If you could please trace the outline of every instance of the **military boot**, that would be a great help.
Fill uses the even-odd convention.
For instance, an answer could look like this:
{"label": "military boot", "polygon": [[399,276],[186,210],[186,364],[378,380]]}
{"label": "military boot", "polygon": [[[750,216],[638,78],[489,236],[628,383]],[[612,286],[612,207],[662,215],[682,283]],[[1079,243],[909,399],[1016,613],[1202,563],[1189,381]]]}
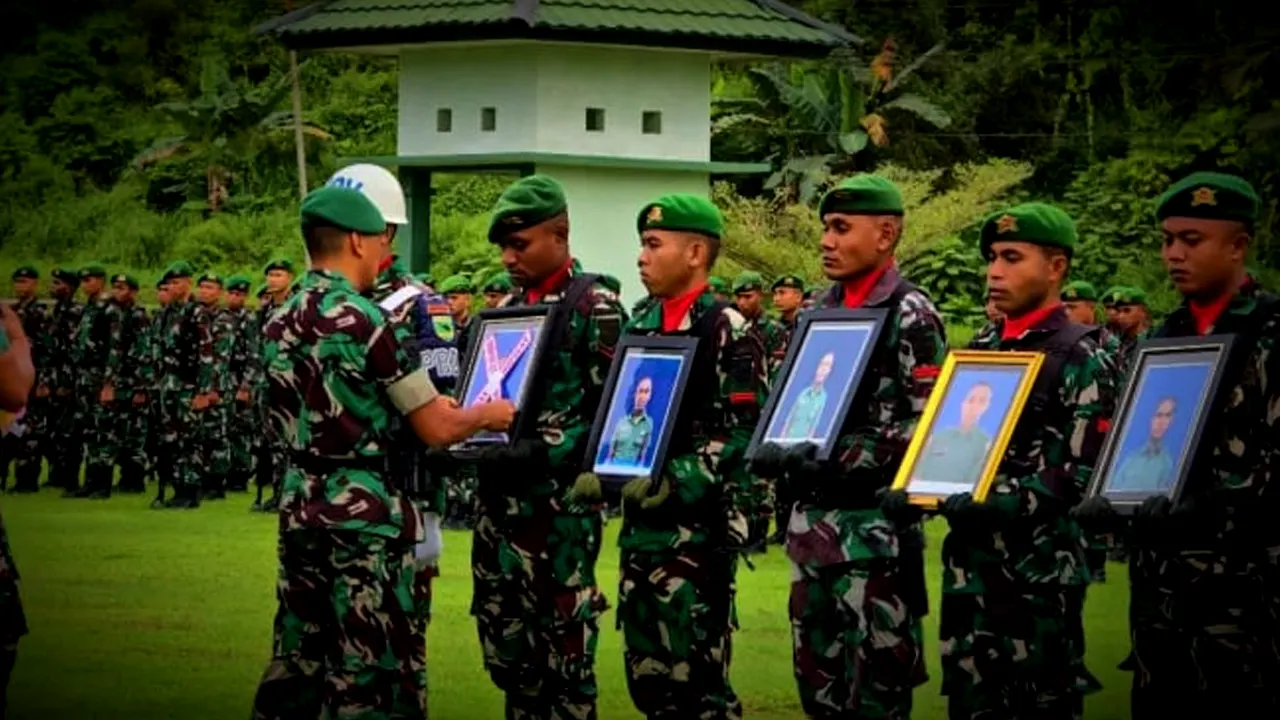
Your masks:
{"label": "military boot", "polygon": [[93,499],[108,499],[111,495],[114,467],[107,464],[107,466],[95,466],[86,471],[87,475],[85,487],[82,491],[83,496]]}
{"label": "military boot", "polygon": [[117,489],[120,493],[135,494],[145,493],[145,471],[143,467],[134,461],[123,461],[120,466],[120,478]]}
{"label": "military boot", "polygon": [[81,474],[82,468],[80,462],[64,461],[61,466],[60,475],[61,477],[60,486],[64,491],[62,497],[67,498],[81,497],[80,493],[81,487]]}

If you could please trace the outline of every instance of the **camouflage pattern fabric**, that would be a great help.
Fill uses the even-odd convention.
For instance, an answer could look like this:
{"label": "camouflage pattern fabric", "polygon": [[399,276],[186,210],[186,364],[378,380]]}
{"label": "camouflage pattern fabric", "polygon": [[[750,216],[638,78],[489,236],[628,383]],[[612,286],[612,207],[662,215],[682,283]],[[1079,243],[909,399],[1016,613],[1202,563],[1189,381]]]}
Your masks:
{"label": "camouflage pattern fabric", "polygon": [[155,327],[153,338],[153,362],[146,366],[145,380],[158,390],[161,408],[161,434],[159,442],[167,476],[163,481],[174,488],[175,497],[187,502],[198,502],[200,476],[194,463],[199,449],[200,416],[191,405],[196,395],[212,391],[210,374],[201,375],[199,358],[212,354],[213,339],[208,325],[203,326],[197,321],[198,303],[189,298],[171,302],[161,314],[162,323]]}
{"label": "camouflage pattern fabric", "polygon": [[[544,469],[500,490],[487,483],[482,466],[476,506],[477,518],[472,550],[473,598],[470,612],[475,616],[487,671],[496,686],[506,694],[506,717],[581,720],[596,717],[597,688],[594,667],[599,618],[609,605],[596,584],[595,569],[602,534],[600,507],[577,500],[571,492],[625,316],[616,294],[598,279],[569,312],[564,337],[553,339],[535,382],[544,389],[533,440],[544,444],[548,453]],[[583,268],[574,260],[566,277],[537,302],[556,305]],[[509,295],[507,307],[531,304],[528,293]]]}
{"label": "camouflage pattern fabric", "polygon": [[170,447],[166,444],[164,398],[161,390],[162,374],[160,370],[161,359],[159,355],[163,340],[163,334],[169,326],[172,304],[160,307],[151,318],[146,331],[144,344],[140,349],[142,360],[138,365],[137,382],[146,400],[143,406],[146,429],[146,451],[149,472],[155,476],[161,493],[175,482]]}
{"label": "camouflage pattern fabric", "polygon": [[[769,523],[775,514],[776,500],[776,488],[774,479],[756,477],[748,473],[744,479],[750,488],[745,499],[748,510],[749,542],[757,552],[763,549],[767,541]],[[763,340],[766,362],[765,389],[764,394],[766,398],[785,355],[788,332],[782,322],[764,314],[752,320]],[[744,466],[739,472],[748,472]]]}
{"label": "camouflage pattern fabric", "polygon": [[[694,302],[674,334],[687,336],[707,314],[716,312],[709,356],[719,385],[682,398],[680,423],[690,419],[690,437],[672,451],[660,475],[673,486],[665,503],[652,510],[625,508],[619,542],[621,561],[618,622],[623,633],[628,686],[634,705],[651,718],[739,718],[743,707],[729,681],[737,556],[747,542],[751,479],[745,468],[744,454],[768,388],[767,357],[761,329],[732,307],[717,308],[715,294],[707,288]],[[664,334],[662,302],[651,298],[639,304],[627,334],[654,335]]]}
{"label": "camouflage pattern fabric", "polygon": [[[997,527],[951,529],[941,547],[944,569],[941,635],[943,686],[954,718],[1034,717],[1077,718],[1083,713],[1083,696],[1099,687],[1084,665],[1080,612],[1083,590],[1090,578],[1082,532],[1068,513],[1086,489],[1115,405],[1114,370],[1109,352],[1088,335],[1080,340],[1064,363],[1056,394],[1046,409],[1028,407],[1010,443],[985,503],[1003,519]],[[980,350],[1037,350],[1070,322],[1060,307],[1017,339],[1001,340],[1001,324],[988,325],[975,336],[968,347]]]}
{"label": "camouflage pattern fabric", "polygon": [[[794,503],[787,483],[774,481],[774,515],[775,533],[771,541],[780,544],[785,542],[786,530]],[[780,369],[797,327],[799,315],[799,310],[796,315],[789,319],[782,317],[779,321],[781,325],[781,342],[776,346],[772,362],[775,367]],[[778,370],[774,370],[771,383],[776,382],[776,377]]]}
{"label": "camouflage pattern fabric", "polygon": [[[1280,304],[1251,280],[1231,301],[1208,334],[1238,334],[1238,341],[1251,336],[1253,348],[1237,351],[1219,389],[1219,405],[1195,453],[1197,463],[1184,492],[1192,510],[1180,529],[1155,542],[1135,537],[1129,542],[1131,589],[1130,618],[1134,671],[1132,695],[1134,718],[1213,716],[1232,717],[1275,717],[1280,711],[1280,535],[1274,520],[1280,494],[1276,471],[1280,457],[1280,356]],[[1194,337],[1198,332],[1186,304],[1169,315],[1157,337]]]}
{"label": "camouflage pattern fabric", "polygon": [[217,496],[223,493],[231,465],[231,449],[227,429],[236,388],[232,386],[229,364],[235,344],[233,318],[215,303],[207,305],[198,302],[194,316],[198,334],[201,339],[197,359],[197,385],[205,393],[216,392],[220,395],[217,403],[195,412],[197,423],[194,456],[190,459],[195,481],[199,483],[205,493]]}
{"label": "camouflage pattern fabric", "polygon": [[51,391],[46,423],[47,433],[43,450],[49,469],[49,485],[62,486],[73,479],[78,486],[79,463],[73,467],[62,450],[71,446],[74,439],[76,405],[75,388],[76,373],[73,358],[76,336],[84,306],[70,298],[56,301],[51,314],[47,346],[51,357],[47,375]]}
{"label": "camouflage pattern fabric", "polygon": [[[876,281],[862,307],[890,310],[878,346],[873,352],[846,425],[839,430],[831,477],[783,479],[796,501],[788,526],[787,553],[793,564],[791,615],[794,638],[794,669],[803,704],[810,716],[909,717],[913,688],[925,682],[920,620],[927,607],[922,584],[922,540],[920,527],[898,528],[881,513],[875,492],[890,485],[936,381],[947,348],[942,320],[928,296],[906,284],[892,265]],[[817,299],[816,309],[844,307],[844,287],[836,284]]]}
{"label": "camouflage pattern fabric", "polygon": [[[260,331],[255,314],[245,307],[238,310],[225,310],[230,340],[230,352],[226,368],[228,393],[223,402],[227,413],[226,422],[229,462],[228,489],[245,489],[255,468],[255,452],[259,431],[254,421],[253,408],[254,359],[260,351]],[[241,401],[238,397],[241,392],[248,393],[249,400]]]}
{"label": "camouflage pattern fabric", "polygon": [[263,356],[266,324],[293,296],[295,290],[291,286],[279,300],[268,296],[263,298],[256,315],[256,326],[260,332],[257,346],[258,350],[250,369],[254,382],[254,419],[262,433],[257,446],[255,469],[255,481],[258,488],[258,498],[260,503],[263,489],[268,487],[272,489],[272,496],[268,504],[260,506],[256,504],[255,509],[273,510],[281,494],[284,475],[288,465],[288,450],[276,433],[274,424],[269,421],[267,406],[267,384]]}
{"label": "camouflage pattern fabric", "polygon": [[115,421],[117,406],[115,402],[103,403],[99,397],[105,383],[109,357],[114,353],[113,342],[120,337],[123,317],[119,307],[107,294],[89,300],[85,306],[77,329],[72,358],[76,368],[75,393],[77,404],[72,439],[61,451],[70,463],[78,467],[83,456],[87,486],[99,489],[110,486],[119,437]]}
{"label": "camouflage pattern fabric", "polygon": [[276,435],[291,454],[280,501],[281,569],[274,657],[262,679],[255,702],[256,718],[326,717],[424,717],[425,681],[422,596],[416,596],[412,545],[424,538],[420,512],[384,472],[395,435],[393,419],[400,416],[389,395],[421,372],[421,359],[412,353],[407,325],[387,323],[387,316],[338,273],[313,268],[302,279],[299,292],[266,324],[263,356],[268,386],[267,404]]}
{"label": "camouflage pattern fabric", "polygon": [[425,717],[425,689],[420,687],[401,659],[410,657],[418,634],[411,631],[415,609],[411,592],[413,569],[412,547],[402,540],[360,532],[297,529],[282,533],[279,544],[280,567],[277,588],[279,604],[274,623],[273,656],[261,680],[254,700],[253,717],[257,720],[308,718],[357,718],[373,720]]}
{"label": "camouflage pattern fabric", "polygon": [[0,467],[0,473],[7,473],[8,461],[12,459],[14,471],[14,489],[21,492],[37,491],[43,460],[42,445],[50,431],[49,424],[51,397],[39,397],[37,391],[41,388],[50,389],[50,369],[53,363],[49,308],[46,303],[32,299],[18,302],[12,307],[21,321],[32,348],[32,358],[36,373],[36,379],[27,403],[25,417],[26,433],[20,437],[12,436],[0,439],[0,443],[7,444],[7,458],[4,466]]}
{"label": "camouflage pattern fabric", "polygon": [[143,379],[143,365],[149,361],[151,322],[144,307],[122,308],[121,338],[112,341],[119,354],[117,359],[108,361],[109,378],[114,384],[118,413],[115,420],[118,425],[120,441],[116,461],[121,469],[120,486],[122,490],[141,492],[145,489],[145,476],[149,460],[147,444],[149,412],[145,404],[136,406],[133,398],[138,394],[146,394],[148,388]]}

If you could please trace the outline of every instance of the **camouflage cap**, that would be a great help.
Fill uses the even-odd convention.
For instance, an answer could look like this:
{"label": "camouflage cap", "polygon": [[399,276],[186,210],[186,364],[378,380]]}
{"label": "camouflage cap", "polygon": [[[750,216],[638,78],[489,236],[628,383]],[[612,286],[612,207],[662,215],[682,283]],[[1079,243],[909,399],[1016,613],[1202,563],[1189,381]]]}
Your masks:
{"label": "camouflage cap", "polygon": [[270,261],[264,268],[263,273],[264,275],[274,270],[282,270],[292,275],[295,273],[295,266],[289,259],[283,258],[278,258]]}
{"label": "camouflage cap", "polygon": [[488,235],[490,242],[497,243],[514,233],[540,224],[567,212],[567,200],[562,186],[549,175],[537,174],[516,180],[501,194],[491,213]]}
{"label": "camouflage cap", "polygon": [[804,280],[801,276],[794,274],[786,274],[781,276],[772,284],[771,289],[776,290],[780,288],[790,288],[798,290],[802,292],[806,292],[807,286]]}
{"label": "camouflage cap", "polygon": [[1240,221],[1251,225],[1256,221],[1261,203],[1258,195],[1250,183],[1235,175],[1213,172],[1198,172],[1187,176],[1170,187],[1157,201],[1156,217],[1161,221],[1169,217],[1181,217]]}
{"label": "camouflage cap", "polygon": [[251,281],[247,276],[238,274],[225,279],[225,285],[227,292],[237,292],[248,293],[251,285]]}
{"label": "camouflage cap", "polygon": [[1141,305],[1145,306],[1147,300],[1145,292],[1139,288],[1127,286],[1115,286],[1108,289],[1103,296],[1105,306],[1133,305]]}
{"label": "camouflage cap", "polygon": [[470,294],[474,292],[474,288],[469,277],[464,274],[456,274],[447,278],[443,281],[438,289],[441,294]]}
{"label": "camouflage cap", "polygon": [[892,182],[877,175],[862,173],[843,180],[824,195],[819,205],[819,218],[831,213],[850,215],[904,215],[904,205],[900,189]]}
{"label": "camouflage cap", "polygon": [[65,283],[74,286],[78,285],[80,280],[78,273],[75,270],[64,267],[57,267],[50,273],[54,279]]}
{"label": "camouflage cap", "polygon": [[750,271],[744,271],[735,278],[733,285],[733,292],[736,294],[746,292],[763,290],[763,279],[758,272]]}
{"label": "camouflage cap", "polygon": [[1084,281],[1072,281],[1063,287],[1061,294],[1062,300],[1073,301],[1084,301],[1095,302],[1100,298],[1095,286],[1088,282]]}
{"label": "camouflage cap", "polygon": [[642,233],[648,229],[687,232],[699,234],[718,239],[722,236],[724,227],[722,213],[708,198],[698,195],[686,193],[664,195],[644,205],[637,216],[637,232]]}
{"label": "camouflage cap", "polygon": [[94,277],[106,278],[107,273],[106,269],[101,263],[90,263],[80,268],[78,273],[81,280]]}
{"label": "camouflage cap", "polygon": [[1074,223],[1068,214],[1055,206],[1039,202],[1027,202],[990,215],[984,222],[981,229],[980,249],[983,256],[988,257],[991,245],[996,242],[1013,241],[1060,248],[1070,256],[1075,251],[1078,241]]}
{"label": "camouflage cap", "polygon": [[139,289],[139,284],[135,277],[129,274],[123,273],[118,273],[112,279],[112,284],[115,285],[122,284],[135,291]]}
{"label": "camouflage cap", "polygon": [[387,224],[383,216],[367,195],[358,190],[337,186],[325,186],[310,192],[303,201],[300,212],[302,223],[328,225],[352,232],[368,235],[375,235],[385,232]]}
{"label": "camouflage cap", "polygon": [[13,280],[24,279],[39,279],[40,275],[38,270],[34,266],[28,265],[24,265],[15,269],[11,277]]}

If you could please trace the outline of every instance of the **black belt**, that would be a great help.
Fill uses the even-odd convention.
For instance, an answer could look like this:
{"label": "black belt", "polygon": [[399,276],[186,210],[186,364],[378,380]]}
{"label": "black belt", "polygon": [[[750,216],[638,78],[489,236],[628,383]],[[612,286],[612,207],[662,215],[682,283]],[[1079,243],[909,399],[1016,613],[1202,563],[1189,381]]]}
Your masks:
{"label": "black belt", "polygon": [[307,473],[315,475],[325,475],[342,470],[356,470],[380,473],[386,473],[389,468],[388,458],[384,456],[352,456],[344,457],[322,456],[310,453],[292,452],[289,457],[291,464]]}

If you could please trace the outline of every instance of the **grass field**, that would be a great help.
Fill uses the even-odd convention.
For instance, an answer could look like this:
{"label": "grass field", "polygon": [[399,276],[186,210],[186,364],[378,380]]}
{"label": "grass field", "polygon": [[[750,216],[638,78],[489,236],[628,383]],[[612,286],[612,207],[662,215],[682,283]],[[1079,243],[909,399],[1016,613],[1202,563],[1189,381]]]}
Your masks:
{"label": "grass field", "polygon": [[[63,500],[48,489],[36,496],[4,496],[2,510],[22,579],[22,594],[32,632],[21,643],[10,691],[10,718],[187,718],[244,720],[270,649],[275,563],[274,518],[246,511],[250,500],[243,494],[190,511],[150,512],[147,498],[117,497],[105,502]],[[735,636],[733,681],[750,718],[802,718],[791,674],[790,638],[785,609],[788,571],[783,555],[776,548],[755,560],[756,570],[739,574],[739,610],[742,628]],[[469,534],[448,533],[429,640],[430,716],[436,720],[500,719],[501,698],[483,671],[473,623],[469,615]],[[1128,675],[1115,669],[1127,651],[1127,585],[1123,567],[1112,565],[1109,582],[1091,589],[1087,612],[1090,667],[1106,688],[1089,699],[1086,716],[1091,720],[1127,719]],[[601,719],[636,718],[624,685],[620,642],[611,611],[605,618],[597,663]],[[937,548],[946,524],[935,520],[930,529],[931,597],[936,612],[927,618],[931,682],[916,691],[916,719],[944,718],[937,663]],[[616,597],[617,555],[614,543],[618,522],[610,523],[598,575],[610,598]]]}

